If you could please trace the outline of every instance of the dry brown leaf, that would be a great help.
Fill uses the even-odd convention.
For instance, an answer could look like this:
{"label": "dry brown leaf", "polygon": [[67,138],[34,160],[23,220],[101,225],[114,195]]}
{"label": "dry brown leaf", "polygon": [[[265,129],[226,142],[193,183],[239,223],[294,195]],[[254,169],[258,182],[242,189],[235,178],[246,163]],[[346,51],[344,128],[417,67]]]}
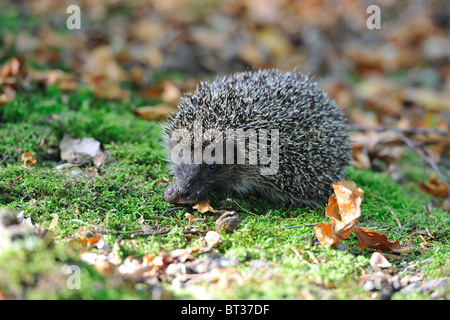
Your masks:
{"label": "dry brown leaf", "polygon": [[83,74],[83,78],[87,85],[93,88],[94,95],[97,97],[110,100],[126,100],[130,95],[130,91],[122,89],[119,84],[119,82],[114,82],[102,75]]}
{"label": "dry brown leaf", "polygon": [[438,179],[434,173],[431,173],[430,176],[429,182],[424,182],[419,184],[420,189],[425,192],[439,197],[447,198],[449,195],[449,190],[445,184],[439,179]]}
{"label": "dry brown leaf", "polygon": [[332,184],[336,195],[329,198],[329,202],[326,208],[326,215],[333,223],[319,223],[315,228],[315,234],[321,244],[327,247],[336,244],[340,241],[347,238],[353,230],[359,241],[357,245],[359,249],[369,248],[378,249],[384,251],[401,251],[398,241],[388,241],[386,236],[378,233],[372,230],[355,226],[361,214],[360,206],[365,192],[360,187],[359,189],[353,181],[342,181]]}
{"label": "dry brown leaf", "polygon": [[339,106],[344,109],[348,107],[352,104],[354,99],[353,94],[349,86],[342,82],[331,80],[321,82],[321,86],[324,90],[329,96],[331,98],[336,101]]}
{"label": "dry brown leaf", "polygon": [[179,110],[177,108],[166,104],[159,104],[161,105],[151,106],[147,106],[141,107],[136,109],[134,113],[141,118],[148,121],[162,121],[166,119],[171,113],[175,113]]}
{"label": "dry brown leaf", "polygon": [[357,187],[353,181],[342,181],[332,184],[336,195],[333,195],[329,198],[329,202],[326,208],[326,215],[333,223],[319,223],[315,228],[315,233],[320,243],[326,247],[333,245],[344,239],[348,238],[351,233],[361,214],[360,205],[365,192],[362,189]]}
{"label": "dry brown leaf", "polygon": [[427,88],[418,88],[408,88],[404,89],[405,100],[416,104],[422,106],[427,110],[436,111],[443,111],[447,112],[450,111],[449,97],[435,90]]}
{"label": "dry brown leaf", "polygon": [[2,65],[0,69],[0,84],[14,84],[15,82],[14,77],[16,77],[23,68],[23,61],[17,57],[12,57],[12,58]]}
{"label": "dry brown leaf", "polygon": [[371,164],[371,161],[367,150],[364,146],[360,145],[354,145],[351,154],[352,152],[352,166],[358,169],[366,169],[370,168]]}
{"label": "dry brown leaf", "polygon": [[251,42],[247,42],[239,47],[238,56],[243,60],[254,65],[258,66],[262,66],[266,62],[266,58],[263,53],[261,49],[256,44]]}
{"label": "dry brown leaf", "polygon": [[12,101],[14,101],[17,94],[16,90],[10,85],[5,85],[3,88],[4,94],[3,92],[0,96],[0,105],[4,105]]}
{"label": "dry brown leaf", "polygon": [[337,236],[334,232],[333,227],[334,225],[331,223],[326,223],[322,222],[315,226],[315,234],[317,238],[322,245],[327,248],[337,243],[343,239]]}
{"label": "dry brown leaf", "polygon": [[84,72],[87,74],[97,76],[101,76],[104,80],[108,80],[112,82],[117,83],[126,80],[126,73],[119,64],[116,59],[113,53],[111,47],[104,45],[95,48],[91,51],[86,60],[84,67]]}
{"label": "dry brown leaf", "polygon": [[449,198],[444,201],[442,209],[448,212],[450,212],[450,200]]}
{"label": "dry brown leaf", "polygon": [[87,172],[91,178],[94,178],[100,175],[98,173],[94,168],[89,168],[85,170],[87,171]]}
{"label": "dry brown leaf", "polygon": [[103,163],[106,157],[106,154],[104,153],[99,153],[95,154],[95,155],[93,159],[93,162],[96,167],[100,167]]}
{"label": "dry brown leaf", "polygon": [[339,209],[338,212],[341,218],[335,217],[330,217],[335,226],[335,232],[337,236],[346,239],[350,234],[352,229],[357,222],[361,214],[360,206],[364,195],[364,191],[356,186],[356,184],[352,181],[342,181],[333,184],[333,188],[336,196],[336,202]]}
{"label": "dry brown leaf", "polygon": [[44,84],[45,86],[49,86],[56,85],[60,90],[65,91],[72,91],[77,89],[77,81],[75,75],[58,69],[50,70],[39,70],[31,69],[30,74],[31,80],[40,83]]}
{"label": "dry brown leaf", "polygon": [[85,239],[89,245],[90,246],[91,246],[98,243],[100,239],[100,234],[96,234],[95,236],[88,238]]}
{"label": "dry brown leaf", "polygon": [[36,163],[36,159],[34,159],[31,153],[32,152],[23,152],[21,156],[21,160],[22,160],[24,165],[28,167],[30,167]]}
{"label": "dry brown leaf", "polygon": [[177,104],[179,101],[181,95],[181,91],[180,90],[172,81],[166,80],[161,83],[162,88],[161,97],[164,101],[171,103]]}
{"label": "dry brown leaf", "polygon": [[213,208],[212,208],[209,201],[205,200],[204,200],[196,203],[192,208],[197,210],[201,213],[209,212],[213,212],[214,213],[218,211]]}
{"label": "dry brown leaf", "polygon": [[400,141],[394,132],[390,131],[386,131],[382,132],[377,132],[359,133],[352,135],[352,148],[356,150],[367,150],[367,152],[364,151],[370,159],[379,159],[388,164],[389,165],[393,165],[402,157],[403,151],[403,142]]}
{"label": "dry brown leaf", "polygon": [[163,259],[166,264],[169,263],[183,263],[189,261],[194,260],[193,254],[199,251],[199,248],[195,247],[187,247],[189,248],[180,249],[176,249],[171,252],[163,258]]}
{"label": "dry brown leaf", "polygon": [[387,237],[384,234],[380,234],[375,231],[360,227],[355,227],[353,230],[358,239],[357,247],[361,249],[369,248],[376,249],[389,252],[394,251],[400,251],[401,249],[400,245],[398,241],[388,241]]}
{"label": "dry brown leaf", "polygon": [[59,217],[56,213],[50,224],[48,228],[48,229],[52,231],[56,231],[57,227],[58,227]]}

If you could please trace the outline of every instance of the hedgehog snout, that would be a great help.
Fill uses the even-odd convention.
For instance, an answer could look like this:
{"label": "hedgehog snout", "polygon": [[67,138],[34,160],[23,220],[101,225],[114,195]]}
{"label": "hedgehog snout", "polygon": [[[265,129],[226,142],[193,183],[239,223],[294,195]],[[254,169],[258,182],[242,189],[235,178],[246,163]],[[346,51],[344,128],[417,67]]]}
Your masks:
{"label": "hedgehog snout", "polygon": [[178,194],[180,198],[184,198],[182,199],[188,198],[189,194],[189,190],[187,188],[183,187],[180,186],[178,189]]}

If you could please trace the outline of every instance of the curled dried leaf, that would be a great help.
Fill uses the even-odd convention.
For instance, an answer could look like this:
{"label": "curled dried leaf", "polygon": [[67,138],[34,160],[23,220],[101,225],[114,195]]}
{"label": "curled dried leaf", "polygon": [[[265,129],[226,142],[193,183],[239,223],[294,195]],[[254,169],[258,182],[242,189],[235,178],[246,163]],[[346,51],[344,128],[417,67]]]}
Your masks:
{"label": "curled dried leaf", "polygon": [[209,212],[213,212],[214,213],[218,211],[211,207],[210,202],[206,200],[204,200],[196,203],[192,208],[197,210],[201,213]]}
{"label": "curled dried leaf", "polygon": [[386,235],[377,233],[377,232],[372,230],[360,227],[355,227],[353,230],[358,239],[357,247],[361,249],[369,248],[376,249],[389,252],[394,251],[400,251],[401,247],[398,241],[388,241]]}
{"label": "curled dried leaf", "polygon": [[438,179],[434,173],[433,172],[430,176],[429,182],[423,182],[419,184],[420,189],[425,192],[439,197],[446,198],[447,198],[449,194],[449,190],[445,184],[439,179]]}
{"label": "curled dried leaf", "polygon": [[28,152],[30,151],[22,153],[21,158],[22,161],[25,166],[30,167],[36,163],[36,159],[34,159],[31,153],[32,152]]}
{"label": "curled dried leaf", "polygon": [[343,239],[337,236],[334,232],[332,223],[324,223],[322,222],[315,226],[315,234],[319,241],[323,246],[327,248],[337,243]]}

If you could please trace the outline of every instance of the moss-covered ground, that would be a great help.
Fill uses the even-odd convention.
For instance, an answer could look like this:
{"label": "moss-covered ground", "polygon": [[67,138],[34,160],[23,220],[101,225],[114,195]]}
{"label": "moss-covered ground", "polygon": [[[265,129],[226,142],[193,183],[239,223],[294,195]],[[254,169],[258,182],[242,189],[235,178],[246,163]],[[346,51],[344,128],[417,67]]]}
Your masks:
{"label": "moss-covered ground", "polygon": [[[164,202],[162,194],[170,178],[160,137],[162,132],[157,124],[142,137],[137,139],[151,124],[133,115],[130,105],[142,102],[123,103],[98,100],[88,91],[79,90],[73,93],[62,93],[52,87],[45,91],[33,90],[0,109],[0,206],[20,212],[34,223],[53,230],[53,243],[8,250],[0,255],[0,293],[5,297],[57,299],[150,299],[154,293],[150,284],[110,276],[80,260],[80,252],[71,240],[80,238],[80,233],[92,231],[93,225],[109,230],[100,236],[114,251],[119,259],[149,255],[159,256],[160,252],[201,245],[202,235],[182,233],[189,225],[188,211],[198,218],[205,215],[189,208],[162,213],[173,206]],[[234,281],[217,291],[217,283],[201,281],[185,287],[163,280],[161,298],[268,299],[378,299],[377,293],[366,292],[357,282],[361,275],[371,272],[369,259],[373,251],[357,249],[354,235],[344,242],[353,249],[324,248],[316,240],[313,227],[287,229],[283,227],[327,221],[323,208],[301,209],[271,204],[259,199],[236,199],[238,203],[221,201],[220,197],[213,197],[210,204],[216,209],[235,210],[242,218],[239,229],[230,234],[222,234],[220,244],[212,250],[231,262],[244,281]],[[348,175],[365,193],[359,225],[387,235],[388,239],[413,244],[413,249],[389,260],[399,270],[415,265],[414,272],[421,274],[425,280],[450,276],[449,228],[448,213],[432,208],[429,196],[421,192],[411,180],[402,184],[393,181],[384,173],[349,168]],[[74,137],[92,137],[100,141],[108,159],[97,169],[98,176],[93,177],[87,172],[88,167],[59,169],[55,167],[60,161],[58,145],[65,131]],[[406,158],[398,165],[403,174],[416,181],[428,179],[419,159],[412,153],[406,153]],[[67,278],[59,276],[60,270],[66,263],[80,266],[81,288],[72,290],[65,285]],[[172,230],[167,234],[131,238],[129,234],[110,232],[138,230],[145,226]],[[421,249],[422,238],[407,236],[413,232],[427,229],[434,238],[426,238],[433,245]],[[396,292],[392,299],[428,299],[429,295],[423,292],[406,295]],[[29,168],[23,165],[20,154],[29,150],[38,162]],[[200,231],[215,230],[214,221],[208,220],[197,225]],[[57,227],[49,226],[57,215]],[[207,218],[218,214],[206,213]]]}

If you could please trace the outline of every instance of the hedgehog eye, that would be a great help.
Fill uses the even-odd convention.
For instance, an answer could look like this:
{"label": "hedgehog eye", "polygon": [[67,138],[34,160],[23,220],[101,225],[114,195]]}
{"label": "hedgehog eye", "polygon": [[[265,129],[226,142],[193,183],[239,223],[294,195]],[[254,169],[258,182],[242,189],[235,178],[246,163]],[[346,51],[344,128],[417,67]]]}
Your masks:
{"label": "hedgehog eye", "polygon": [[216,169],[216,163],[214,163],[208,166],[208,171],[215,171]]}

